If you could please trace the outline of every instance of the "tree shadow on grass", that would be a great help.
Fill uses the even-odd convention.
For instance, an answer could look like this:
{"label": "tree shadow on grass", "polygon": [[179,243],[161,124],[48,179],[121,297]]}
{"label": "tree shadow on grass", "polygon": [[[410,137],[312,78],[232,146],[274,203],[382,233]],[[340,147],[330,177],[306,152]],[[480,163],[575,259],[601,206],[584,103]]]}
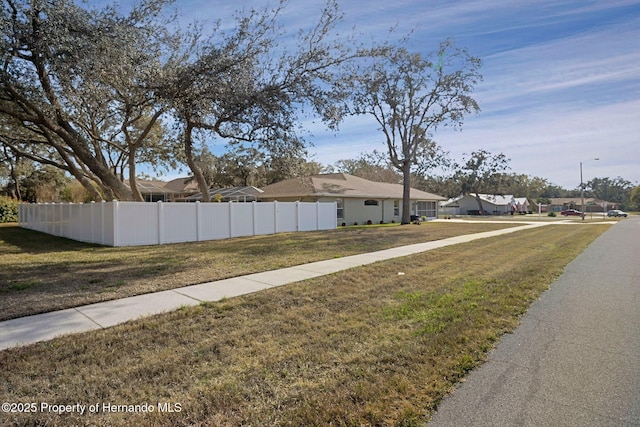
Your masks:
{"label": "tree shadow on grass", "polygon": [[35,265],[26,270],[9,268],[0,275],[0,321],[12,318],[52,311],[153,292],[169,287],[179,287],[181,283],[176,283],[172,286],[167,286],[171,276],[183,273],[189,266],[176,264],[172,265],[170,270],[150,260],[143,262],[114,263],[110,262],[59,263],[55,267],[45,264]]}
{"label": "tree shadow on grass", "polygon": [[80,242],[40,232],[19,227],[17,224],[0,224],[0,254],[5,253],[21,253],[37,254],[55,252],[76,251],[99,247],[98,245]]}

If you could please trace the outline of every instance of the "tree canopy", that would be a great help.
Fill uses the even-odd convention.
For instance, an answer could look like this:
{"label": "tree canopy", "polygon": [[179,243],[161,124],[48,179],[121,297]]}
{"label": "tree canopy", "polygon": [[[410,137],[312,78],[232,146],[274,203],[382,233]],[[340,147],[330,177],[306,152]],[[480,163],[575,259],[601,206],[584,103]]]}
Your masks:
{"label": "tree canopy", "polygon": [[[0,143],[17,155],[61,169],[74,177],[97,199],[142,200],[135,183],[137,165],[148,164],[155,168],[172,167],[178,159],[187,163],[204,194],[207,183],[195,157],[198,151],[197,142],[204,138],[214,138],[232,146],[240,145],[260,153],[270,163],[301,156],[306,146],[297,125],[302,110],[322,119],[331,127],[342,119],[335,106],[344,94],[340,66],[347,61],[371,53],[357,48],[331,33],[341,16],[336,2],[329,0],[313,28],[297,34],[297,44],[291,49],[277,43],[285,32],[277,23],[286,3],[282,2],[275,9],[253,10],[238,13],[233,26],[223,32],[221,24],[206,32],[194,25],[184,32],[178,28],[178,18],[167,13],[170,0],[146,0],[135,4],[127,14],[112,6],[89,10],[70,0],[4,0],[0,8],[2,56],[0,65]],[[129,187],[122,181],[127,170]]]}
{"label": "tree canopy", "polygon": [[360,154],[359,158],[351,159],[344,159],[340,160],[333,165],[332,169],[337,172],[346,173],[376,182],[384,182],[397,184],[402,182],[402,177],[390,162],[388,156],[375,150],[373,152]]}
{"label": "tree canopy", "polygon": [[451,39],[440,43],[439,49],[427,57],[408,51],[403,47],[390,48],[387,54],[373,59],[367,69],[359,68],[353,71],[353,104],[348,107],[352,113],[372,116],[379,126],[385,141],[390,162],[403,176],[403,196],[402,223],[410,222],[410,193],[412,172],[427,170],[439,161],[442,152],[433,139],[435,131],[442,126],[460,128],[466,115],[479,111],[479,106],[470,94],[482,77],[479,72],[481,60],[470,55],[466,50],[455,47]]}
{"label": "tree canopy", "polygon": [[493,154],[484,149],[480,149],[473,152],[464,159],[462,164],[456,166],[456,176],[461,185],[462,194],[474,194],[478,205],[479,212],[483,213],[483,208],[481,199],[479,195],[482,192],[494,193],[499,191],[504,185],[505,172],[509,167],[509,160],[503,153]]}
{"label": "tree canopy", "polygon": [[619,204],[623,208],[627,208],[631,203],[631,196],[634,186],[631,182],[619,177],[612,179],[608,177],[603,178],[594,178],[587,182],[585,187],[589,195],[598,199]]}
{"label": "tree canopy", "polygon": [[138,4],[126,17],[111,7],[91,12],[67,0],[46,1],[42,0],[24,1],[5,0],[0,9],[2,55],[0,71],[0,119],[4,125],[0,130],[0,140],[22,156],[64,170],[73,176],[97,197],[133,199],[132,191],[119,179],[116,171],[122,162],[126,163],[134,177],[137,151],[163,142],[161,136],[149,137],[165,110],[156,100],[154,86],[162,75],[164,64],[159,60],[169,53],[164,25],[156,19],[165,3],[159,0]]}

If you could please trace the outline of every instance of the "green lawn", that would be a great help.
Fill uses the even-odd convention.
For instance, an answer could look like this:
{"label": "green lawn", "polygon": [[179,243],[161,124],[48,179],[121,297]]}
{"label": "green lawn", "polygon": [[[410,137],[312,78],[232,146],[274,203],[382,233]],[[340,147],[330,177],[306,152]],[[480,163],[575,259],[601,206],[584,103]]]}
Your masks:
{"label": "green lawn", "polygon": [[331,231],[291,233],[213,241],[155,246],[112,248],[81,243],[19,228],[15,225],[0,224],[0,320],[146,293],[164,290],[317,261],[409,244],[513,226],[509,224],[474,224],[426,223],[420,226],[410,225],[349,227]]}
{"label": "green lawn", "polygon": [[[362,267],[258,293],[184,309],[110,328],[0,352],[0,401],[29,403],[154,405],[154,413],[37,414],[2,414],[9,425],[87,425],[230,426],[246,425],[347,426],[421,426],[444,395],[472,368],[481,362],[501,335],[514,329],[527,308],[561,273],[564,267],[609,226],[603,225],[553,225],[480,240]],[[158,403],[179,403],[180,412],[158,412]],[[428,227],[414,227],[411,233],[424,232]]]}

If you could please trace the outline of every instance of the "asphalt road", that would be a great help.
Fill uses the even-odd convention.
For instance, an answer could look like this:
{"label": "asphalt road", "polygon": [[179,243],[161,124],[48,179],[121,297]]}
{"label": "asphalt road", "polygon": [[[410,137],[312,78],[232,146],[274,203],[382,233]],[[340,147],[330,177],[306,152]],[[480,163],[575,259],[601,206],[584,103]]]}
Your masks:
{"label": "asphalt road", "polygon": [[428,427],[453,426],[640,426],[640,217],[636,216],[621,221],[594,241],[583,253],[567,266],[563,274],[540,299],[533,304],[514,333],[503,337],[484,365],[470,374],[465,382],[443,401]]}

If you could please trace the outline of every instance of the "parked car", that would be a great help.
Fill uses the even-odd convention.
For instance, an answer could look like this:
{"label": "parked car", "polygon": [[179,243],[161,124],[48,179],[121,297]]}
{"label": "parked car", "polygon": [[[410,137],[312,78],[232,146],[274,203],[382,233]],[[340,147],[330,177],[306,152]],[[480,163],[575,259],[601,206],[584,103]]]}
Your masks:
{"label": "parked car", "polygon": [[629,215],[625,212],[620,210],[610,210],[607,212],[607,216],[610,217],[626,217]]}
{"label": "parked car", "polygon": [[569,209],[567,210],[561,211],[560,214],[564,216],[582,216],[582,212],[574,209]]}

